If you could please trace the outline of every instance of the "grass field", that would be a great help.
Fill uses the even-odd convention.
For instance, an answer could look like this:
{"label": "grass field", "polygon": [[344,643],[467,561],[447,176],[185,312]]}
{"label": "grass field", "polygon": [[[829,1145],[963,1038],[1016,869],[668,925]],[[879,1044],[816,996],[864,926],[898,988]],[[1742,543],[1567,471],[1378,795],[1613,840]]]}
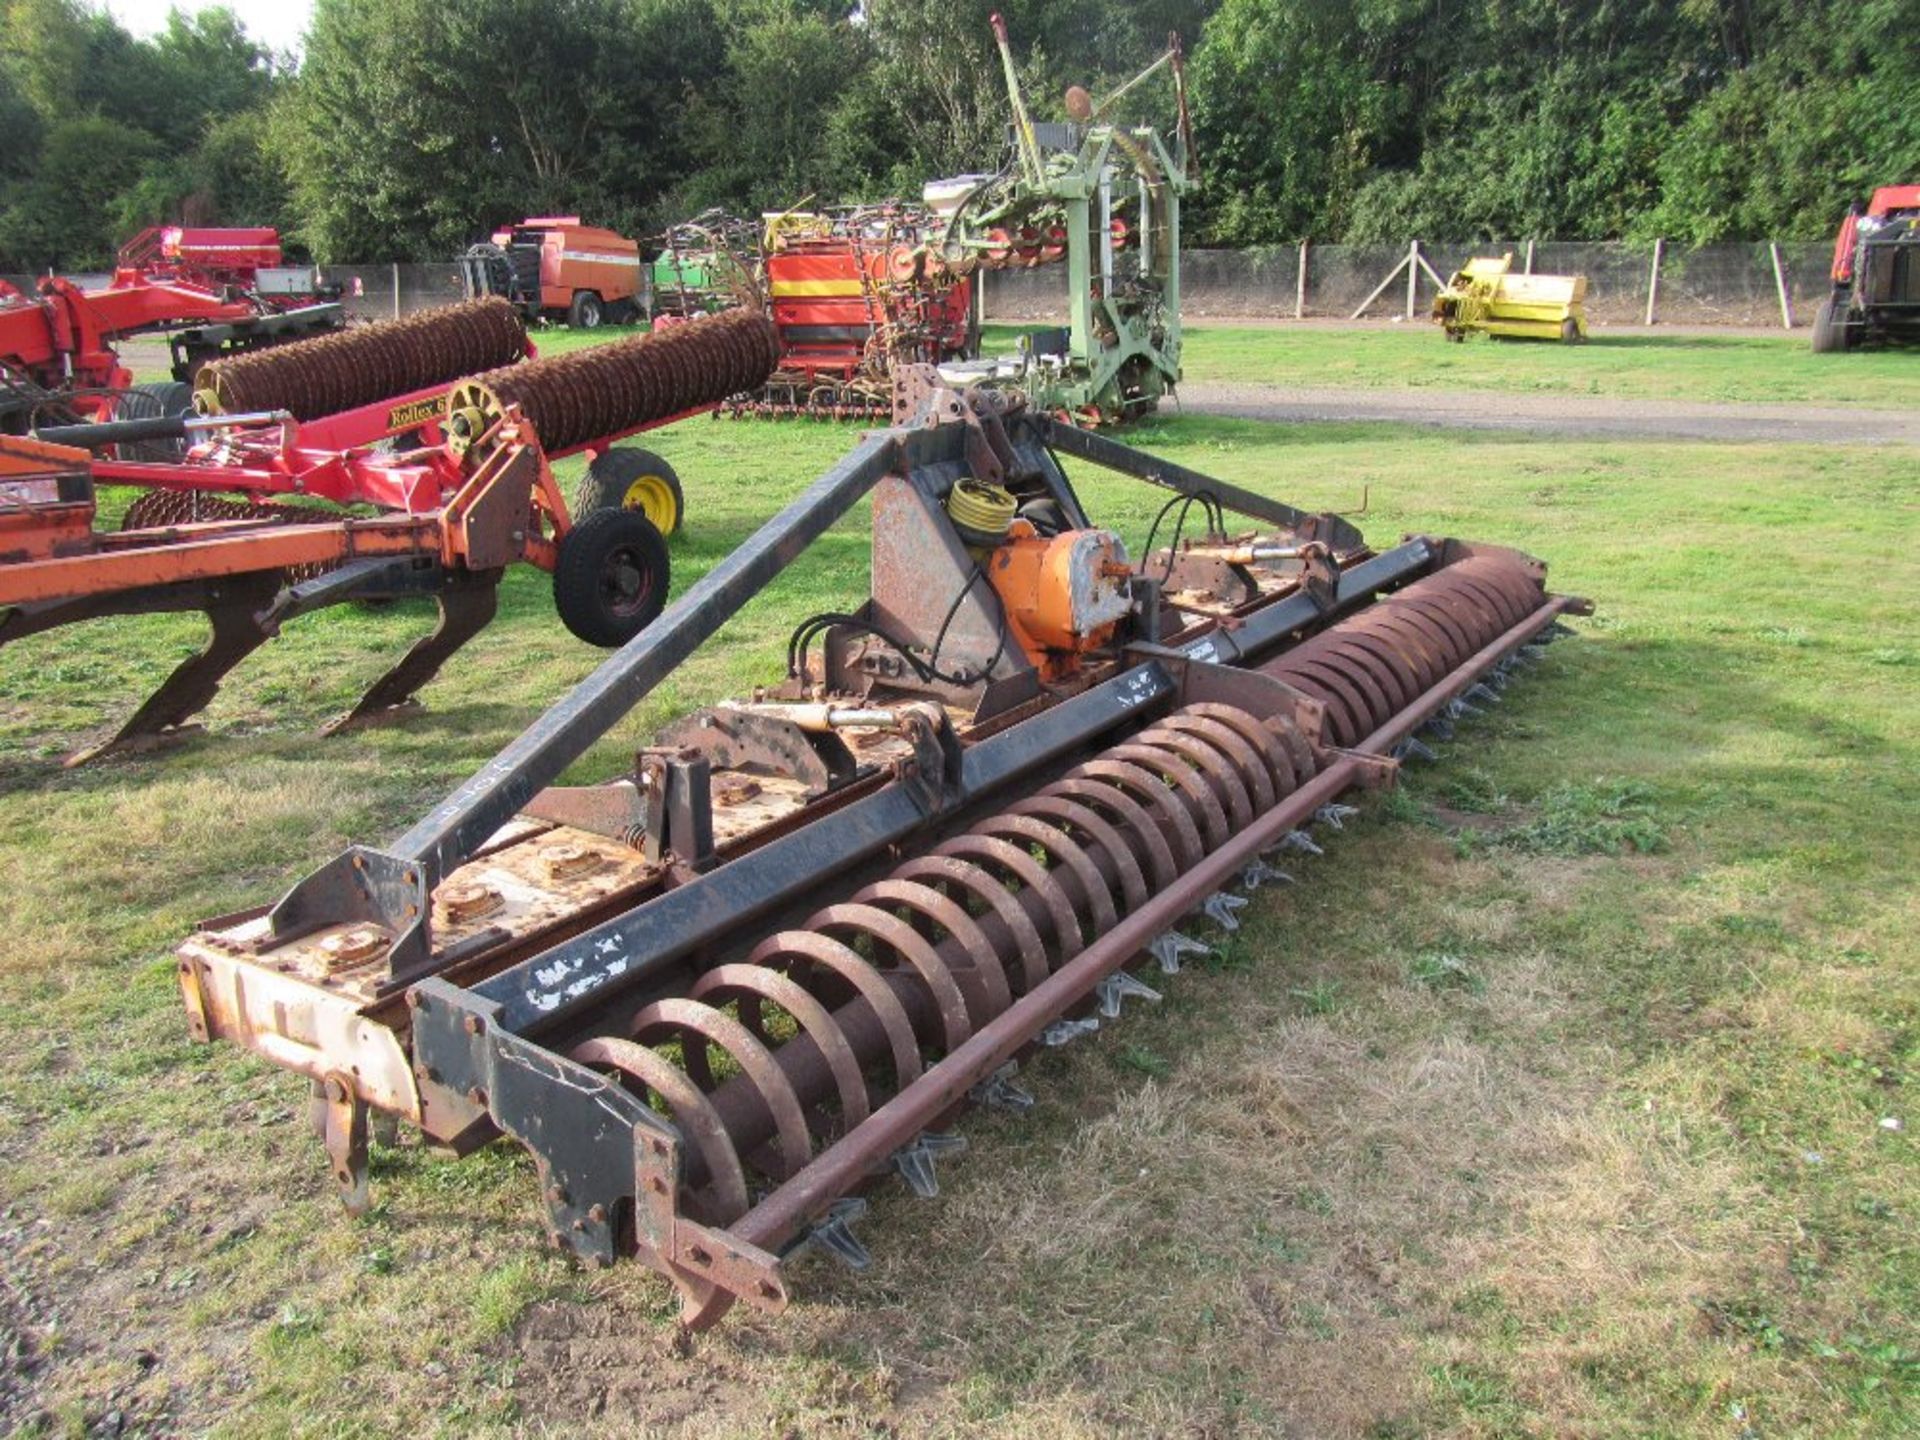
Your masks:
{"label": "grass field", "polygon": [[[1403,326],[1212,326],[1187,329],[1183,368],[1190,383],[1223,381],[1309,387],[1413,388],[1465,392],[1488,391],[1703,402],[1805,403],[1911,409],[1920,397],[1920,356],[1899,351],[1815,356],[1803,331],[1776,335],[1612,334],[1597,328],[1584,346],[1491,341],[1481,337],[1449,345],[1435,326],[1423,323]],[[1010,348],[1016,328],[995,326],[986,335],[989,353]]]}
{"label": "grass field", "polygon": [[[265,900],[348,841],[388,839],[596,663],[554,620],[543,576],[511,576],[501,619],[449,669],[411,725],[319,741],[313,731],[423,627],[418,611],[342,611],[300,622],[233,676],[200,741],[70,774],[53,757],[131,707],[200,637],[190,620],[100,625],[0,650],[0,1379],[0,1432],[270,1435],[654,1433],[691,1436],[1518,1435],[1891,1436],[1920,1428],[1920,1190],[1911,1129],[1919,1053],[1920,653],[1912,464],[1849,448],[1540,442],[1355,426],[1276,427],[1187,417],[1136,434],[1149,449],[1312,508],[1347,505],[1369,484],[1376,541],[1414,528],[1524,545],[1600,611],[1398,792],[1376,798],[1284,894],[1263,891],[1221,956],[1170,981],[1167,1002],[1030,1067],[1032,1116],[975,1115],[935,1202],[883,1188],[862,1231],[878,1262],[861,1278],[808,1259],[784,1320],[738,1319],[683,1348],[663,1286],[633,1268],[588,1276],[542,1251],[530,1163],[506,1146],[454,1163],[406,1142],[376,1150],[374,1213],[346,1220],[302,1125],[304,1087],[231,1051],[187,1045],[167,952],[198,918]],[[673,557],[683,587],[851,443],[847,429],[696,421],[656,437],[686,479],[691,516]],[[654,720],[773,675],[793,618],[864,594],[866,538],[853,515],[575,771],[610,775]],[[1152,500],[1088,479],[1088,507],[1137,544]],[[1191,363],[1231,371],[1226,332],[1204,332]]]}

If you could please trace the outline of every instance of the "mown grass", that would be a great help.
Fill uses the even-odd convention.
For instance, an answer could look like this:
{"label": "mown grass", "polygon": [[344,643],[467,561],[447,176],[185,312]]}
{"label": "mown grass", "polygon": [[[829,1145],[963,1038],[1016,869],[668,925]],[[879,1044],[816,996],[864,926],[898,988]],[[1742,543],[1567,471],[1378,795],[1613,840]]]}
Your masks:
{"label": "mown grass", "polygon": [[[1413,388],[1465,392],[1488,391],[1702,402],[1800,403],[1908,409],[1920,400],[1920,354],[1911,350],[1813,355],[1804,330],[1776,335],[1612,334],[1597,326],[1584,346],[1495,341],[1480,337],[1449,345],[1436,325],[1321,326],[1198,326],[1187,329],[1183,368],[1189,383],[1228,382],[1310,387]],[[986,334],[988,348],[1010,349],[1019,327],[993,326]]]}
{"label": "mown grass", "polygon": [[[1032,1116],[976,1115],[933,1203],[882,1190],[862,1231],[878,1264],[857,1278],[812,1258],[795,1266],[800,1303],[780,1322],[741,1317],[682,1352],[662,1286],[636,1269],[587,1277],[540,1251],[530,1163],[505,1146],[456,1163],[405,1143],[376,1150],[376,1209],[360,1222],[339,1216],[301,1117],[304,1088],[259,1063],[186,1043],[166,954],[197,918],[266,899],[347,841],[389,838],[597,661],[556,625],[542,576],[511,576],[501,618],[426,694],[427,711],[409,725],[319,741],[313,731],[426,624],[420,610],[342,611],[300,622],[233,676],[198,742],[69,774],[53,758],[70,740],[123,714],[199,637],[178,618],[85,627],[0,652],[0,1325],[0,1429],[75,1435],[116,1413],[127,1432],[289,1435],[529,1433],[1114,1435],[1894,1435],[1915,1427],[1920,1195],[1909,1128],[1920,1035],[1916,629],[1911,471],[1838,448],[1589,444],[1187,419],[1156,424],[1134,438],[1188,464],[1315,508],[1348,504],[1370,484],[1375,538],[1417,529],[1522,544],[1601,608],[1429,767],[1417,768],[1246,912],[1247,926],[1107,1033],[1029,1066]],[[655,437],[686,479],[691,516],[673,557],[684,586],[848,445],[849,430],[697,421]],[[794,619],[865,591],[863,516],[850,517],[578,768],[610,774],[658,718],[772,675]],[[1154,500],[1083,475],[1087,503],[1137,544]]]}

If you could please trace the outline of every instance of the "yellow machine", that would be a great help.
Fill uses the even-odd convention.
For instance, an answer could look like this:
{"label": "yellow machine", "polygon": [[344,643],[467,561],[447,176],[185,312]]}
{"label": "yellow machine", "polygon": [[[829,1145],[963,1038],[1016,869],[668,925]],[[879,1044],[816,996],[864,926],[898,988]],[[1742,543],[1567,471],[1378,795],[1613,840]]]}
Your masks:
{"label": "yellow machine", "polygon": [[1511,252],[1500,258],[1473,258],[1452,277],[1433,305],[1433,319],[1442,325],[1449,340],[1462,342],[1468,333],[1478,331],[1497,337],[1546,339],[1578,344],[1588,335],[1584,307],[1587,277],[1511,273]]}

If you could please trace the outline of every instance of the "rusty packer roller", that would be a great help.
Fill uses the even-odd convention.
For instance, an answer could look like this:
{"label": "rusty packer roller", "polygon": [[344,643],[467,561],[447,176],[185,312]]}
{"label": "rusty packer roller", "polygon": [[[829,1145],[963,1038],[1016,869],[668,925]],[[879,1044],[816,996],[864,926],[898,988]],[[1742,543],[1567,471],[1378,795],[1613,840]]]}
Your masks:
{"label": "rusty packer roller", "polygon": [[528,353],[527,337],[517,312],[507,301],[494,297],[426,311],[412,316],[358,327],[296,346],[278,347],[204,365],[195,378],[195,407],[204,415],[285,411],[301,422],[390,401],[394,398],[512,363]]}
{"label": "rusty packer roller", "polygon": [[778,342],[771,322],[757,310],[739,308],[601,346],[492,370],[456,384],[449,397],[450,432],[456,439],[483,434],[513,404],[531,421],[549,453],[564,453],[641,423],[656,422],[714,404],[761,385],[778,361]]}
{"label": "rusty packer roller", "polygon": [[[392,1111],[457,1153],[507,1134],[533,1152],[548,1241],[592,1264],[634,1256],[674,1282],[687,1326],[708,1326],[737,1301],[778,1312],[795,1258],[812,1249],[867,1263],[851,1225],[877,1178],[936,1194],[935,1158],[963,1148],[953,1123],[970,1104],[1031,1107],[1010,1069],[1033,1047],[1063,1045],[1115,1021],[1174,973],[1293,855],[1320,853],[1309,826],[1339,827],[1348,790],[1390,783],[1399,765],[1485,705],[1585,601],[1547,593],[1543,565],[1513,550],[1418,535],[1377,551],[1341,516],[1302,511],[915,371],[901,381],[894,428],[871,436],[471,779],[389,845],[353,848],[266,908],[210,923],[181,946],[179,970],[193,1034],[243,1045],[314,1082],[314,1119],[348,1208],[367,1204],[368,1112]],[[607,784],[560,788],[552,782],[827,528],[871,494],[874,580],[865,604],[805,619],[791,635],[785,681],[675,721]],[[1136,560],[1083,510],[1062,456],[1167,490],[1166,513],[1205,519]]]}

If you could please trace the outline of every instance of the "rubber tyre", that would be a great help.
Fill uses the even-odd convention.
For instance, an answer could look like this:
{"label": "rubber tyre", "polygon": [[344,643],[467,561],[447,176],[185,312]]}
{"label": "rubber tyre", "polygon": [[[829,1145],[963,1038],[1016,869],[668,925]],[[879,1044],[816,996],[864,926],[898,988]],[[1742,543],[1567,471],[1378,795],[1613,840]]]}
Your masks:
{"label": "rubber tyre", "polygon": [[[170,380],[133,385],[122,395],[115,409],[116,418],[143,419],[193,413],[193,391],[190,384]],[[120,458],[124,461],[146,463],[169,463],[183,458],[187,447],[184,438],[130,442],[116,447]]]}
{"label": "rubber tyre", "polygon": [[564,624],[578,639],[607,649],[623,645],[658,617],[665,605],[670,581],[670,561],[665,541],[656,528],[639,511],[601,509],[582,516],[561,540],[554,576],[555,606]]}
{"label": "rubber tyre", "polygon": [[1836,326],[1834,318],[1834,303],[1831,295],[1817,307],[1812,324],[1811,339],[1811,350],[1817,354],[1834,353],[1845,348],[1844,326]]}
{"label": "rubber tyre", "polygon": [[1562,321],[1561,332],[1561,339],[1563,343],[1572,344],[1584,343],[1585,337],[1580,331],[1578,324],[1571,316]]}
{"label": "rubber tyre", "polygon": [[600,510],[617,509],[641,511],[664,536],[679,533],[684,518],[685,502],[682,486],[673,468],[658,455],[641,447],[622,446],[608,450],[592,463],[576,495],[575,512],[579,517]]}
{"label": "rubber tyre", "polygon": [[580,291],[574,295],[568,314],[568,325],[574,329],[589,330],[599,328],[604,318],[604,307],[599,294],[589,291]]}

